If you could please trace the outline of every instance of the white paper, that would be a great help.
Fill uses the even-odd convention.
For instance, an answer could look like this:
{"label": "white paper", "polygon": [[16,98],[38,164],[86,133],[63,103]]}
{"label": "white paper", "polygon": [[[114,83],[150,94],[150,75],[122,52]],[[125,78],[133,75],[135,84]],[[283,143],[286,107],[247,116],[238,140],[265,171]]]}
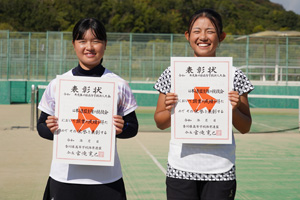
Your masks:
{"label": "white paper", "polygon": [[232,57],[171,57],[171,79],[172,85],[171,92],[178,94],[178,102],[172,111],[171,120],[171,139],[183,143],[226,144],[232,143],[232,108],[229,100],[228,99],[228,92],[232,90]]}
{"label": "white paper", "polygon": [[117,97],[118,83],[112,80],[95,77],[61,76],[57,76],[56,93],[56,103],[55,114],[58,118],[59,129],[57,131],[54,135],[53,150],[53,159],[57,161],[72,164],[114,166],[115,146],[115,128],[113,124],[113,117],[117,112]]}

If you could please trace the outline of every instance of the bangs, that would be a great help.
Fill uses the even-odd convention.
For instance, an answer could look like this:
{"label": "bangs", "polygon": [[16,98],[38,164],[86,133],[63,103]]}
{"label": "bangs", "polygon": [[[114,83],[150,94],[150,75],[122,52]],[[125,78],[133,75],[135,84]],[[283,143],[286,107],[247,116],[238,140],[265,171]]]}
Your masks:
{"label": "bangs", "polygon": [[80,40],[84,38],[84,36],[87,30],[91,29],[92,30],[92,34],[98,39],[103,41],[107,41],[106,31],[105,28],[101,22],[93,18],[89,18],[91,19],[84,19],[78,22],[75,26],[73,32],[73,42],[76,40]]}

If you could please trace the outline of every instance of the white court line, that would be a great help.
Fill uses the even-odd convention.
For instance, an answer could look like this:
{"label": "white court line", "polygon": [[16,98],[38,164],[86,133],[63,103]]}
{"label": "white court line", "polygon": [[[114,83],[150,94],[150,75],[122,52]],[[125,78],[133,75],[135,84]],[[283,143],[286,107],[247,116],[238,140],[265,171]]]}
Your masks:
{"label": "white court line", "polygon": [[[254,121],[251,122],[254,124],[255,124],[269,128],[274,129],[274,127],[266,125],[267,124],[258,123]],[[284,128],[281,127],[276,127],[282,129]]]}
{"label": "white court line", "polygon": [[166,174],[166,170],[164,168],[158,161],[148,150],[138,139],[136,139],[138,143],[144,150],[151,158],[153,161],[157,166],[164,174],[164,175]]}

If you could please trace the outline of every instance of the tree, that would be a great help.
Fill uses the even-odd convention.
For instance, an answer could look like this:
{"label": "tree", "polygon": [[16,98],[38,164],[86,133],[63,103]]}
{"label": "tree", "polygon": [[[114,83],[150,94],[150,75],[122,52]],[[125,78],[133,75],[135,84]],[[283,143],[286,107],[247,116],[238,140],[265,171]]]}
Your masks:
{"label": "tree", "polygon": [[296,30],[300,30],[300,16],[291,11],[286,12],[281,5],[273,3],[268,0],[168,0],[87,0],[83,1],[73,0],[0,0],[0,28],[21,31],[71,31],[78,20],[87,17],[94,17],[102,21],[109,32],[126,32],[149,33],[184,33],[187,27],[190,16],[196,11],[202,8],[212,8],[219,12],[222,16],[224,29],[227,33],[234,34],[250,34],[257,31],[266,30],[278,30],[283,29]]}

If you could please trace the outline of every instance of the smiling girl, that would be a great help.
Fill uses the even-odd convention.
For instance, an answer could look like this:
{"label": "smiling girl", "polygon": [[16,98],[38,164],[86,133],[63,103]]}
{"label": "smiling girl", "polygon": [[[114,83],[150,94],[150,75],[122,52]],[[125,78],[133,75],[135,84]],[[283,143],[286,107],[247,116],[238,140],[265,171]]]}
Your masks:
{"label": "smiling girl", "polygon": [[[83,76],[116,79],[118,83],[117,115],[114,115],[114,124],[116,128],[116,134],[118,138],[128,138],[133,137],[137,134],[138,128],[138,123],[135,112],[137,104],[129,86],[126,81],[121,78],[107,69],[103,67],[102,62],[107,43],[107,38],[104,26],[97,20],[93,18],[87,18],[79,21],[75,26],[73,30],[73,46],[79,61],[79,65],[62,75],[68,76]],[[90,200],[125,200],[126,196],[119,157],[116,148],[115,155],[115,161],[114,166],[96,166],[74,165],[62,163],[52,162],[50,174],[44,195],[44,200],[81,200],[85,199]],[[42,112],[38,122],[37,129],[40,136],[47,139],[53,140],[53,134],[59,127],[55,113],[55,101],[56,79],[54,79],[48,85],[39,104],[39,108]]]}
{"label": "smiling girl", "polygon": [[[171,140],[170,143],[168,158],[168,165],[166,182],[167,188],[167,199],[172,200],[229,200],[234,199],[236,190],[235,161],[235,143],[234,138],[232,144],[184,144],[175,142]],[[188,29],[184,34],[194,52],[194,57],[216,57],[216,50],[221,42],[225,39],[226,35],[223,29],[221,16],[213,10],[209,9],[203,9],[196,12],[190,19]],[[234,91],[230,91],[228,96],[232,106],[232,119],[234,127],[242,133],[247,133],[250,129],[252,121],[247,96],[254,88],[248,79],[241,70],[234,68]],[[171,85],[171,72],[169,66],[161,75],[155,84],[154,88],[160,92],[154,117],[157,127],[161,129],[165,129],[171,126],[171,111],[178,99],[176,94],[170,93]]]}

